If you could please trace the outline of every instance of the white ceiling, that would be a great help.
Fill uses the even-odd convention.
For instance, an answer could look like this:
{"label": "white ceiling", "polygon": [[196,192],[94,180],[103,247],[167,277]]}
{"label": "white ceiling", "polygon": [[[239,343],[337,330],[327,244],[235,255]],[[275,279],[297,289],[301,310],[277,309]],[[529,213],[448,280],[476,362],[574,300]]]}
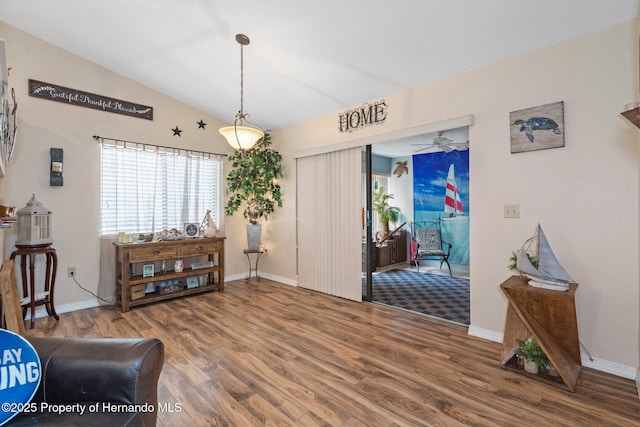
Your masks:
{"label": "white ceiling", "polygon": [[251,114],[251,120],[266,129],[275,130],[337,112],[408,89],[427,84],[587,33],[633,19],[637,16],[639,0],[444,0],[279,0],[275,1],[239,0],[0,0],[0,20],[217,117],[231,122],[240,105],[240,47],[235,40],[235,33],[244,33],[252,39],[244,51],[244,112]]}

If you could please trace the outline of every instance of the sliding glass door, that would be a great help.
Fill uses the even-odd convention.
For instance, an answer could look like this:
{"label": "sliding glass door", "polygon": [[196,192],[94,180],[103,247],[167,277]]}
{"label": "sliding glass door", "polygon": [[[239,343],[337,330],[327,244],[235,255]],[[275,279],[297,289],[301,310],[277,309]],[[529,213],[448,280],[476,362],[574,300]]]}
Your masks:
{"label": "sliding glass door", "polygon": [[363,234],[362,245],[362,300],[372,302],[372,273],[375,268],[375,245],[373,237],[372,214],[372,156],[371,145],[368,145],[363,148],[363,188],[362,227]]}

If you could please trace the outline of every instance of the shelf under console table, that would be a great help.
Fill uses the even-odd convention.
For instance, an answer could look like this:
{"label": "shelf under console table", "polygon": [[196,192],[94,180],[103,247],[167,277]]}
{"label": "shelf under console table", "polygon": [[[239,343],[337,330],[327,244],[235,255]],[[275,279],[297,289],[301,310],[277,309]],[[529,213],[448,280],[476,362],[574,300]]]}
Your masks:
{"label": "shelf under console table", "polygon": [[[224,237],[217,237],[140,243],[114,243],[116,254],[116,303],[120,305],[123,312],[127,312],[132,307],[199,293],[224,290]],[[183,260],[184,267],[183,271],[174,271],[175,260]],[[199,264],[198,268],[191,268],[192,264]],[[166,265],[165,270],[160,265]]]}

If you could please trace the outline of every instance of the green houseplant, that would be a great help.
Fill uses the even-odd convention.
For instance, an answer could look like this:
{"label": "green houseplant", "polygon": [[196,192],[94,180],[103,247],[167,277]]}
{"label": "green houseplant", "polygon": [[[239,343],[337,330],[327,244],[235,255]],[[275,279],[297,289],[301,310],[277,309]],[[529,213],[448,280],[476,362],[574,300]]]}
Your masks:
{"label": "green houseplant", "polygon": [[[249,219],[248,230],[253,228],[259,234],[261,227],[258,223],[259,218],[268,219],[269,215],[275,211],[276,207],[282,207],[282,197],[281,188],[276,179],[283,177],[282,164],[282,156],[276,151],[271,148],[271,137],[269,133],[265,133],[263,140],[249,150],[238,150],[232,155],[228,159],[231,164],[231,169],[226,177],[227,185],[226,193],[229,197],[225,207],[225,215],[230,216],[244,206],[243,217]],[[256,251],[260,244],[258,239],[257,247],[253,241],[248,248]]]}
{"label": "green houseplant", "polygon": [[[517,270],[517,260],[519,252],[520,251],[514,251],[511,255],[510,260],[509,258],[510,264],[508,265],[508,269],[513,271]],[[524,253],[528,256],[527,257],[534,267],[538,268],[538,262],[536,258],[530,253],[526,252]]]}
{"label": "green houseplant", "polygon": [[389,233],[389,222],[397,223],[400,211],[399,207],[390,206],[389,201],[394,198],[394,194],[386,194],[384,191],[384,187],[381,187],[373,193],[373,208],[378,215],[379,231],[379,240],[384,239]]}
{"label": "green houseplant", "polygon": [[537,375],[539,367],[544,367],[550,365],[546,355],[534,338],[531,337],[526,340],[517,339],[518,346],[514,353],[518,356],[522,356],[525,360],[524,369],[529,372]]}

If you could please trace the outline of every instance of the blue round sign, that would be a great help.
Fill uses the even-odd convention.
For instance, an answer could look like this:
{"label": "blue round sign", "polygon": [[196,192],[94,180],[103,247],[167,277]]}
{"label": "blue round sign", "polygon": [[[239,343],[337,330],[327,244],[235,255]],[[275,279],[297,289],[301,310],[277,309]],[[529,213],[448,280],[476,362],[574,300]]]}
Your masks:
{"label": "blue round sign", "polygon": [[41,364],[37,353],[31,344],[19,335],[6,330],[0,329],[0,425],[2,425],[22,411],[31,409],[29,403],[38,388],[41,378]]}

